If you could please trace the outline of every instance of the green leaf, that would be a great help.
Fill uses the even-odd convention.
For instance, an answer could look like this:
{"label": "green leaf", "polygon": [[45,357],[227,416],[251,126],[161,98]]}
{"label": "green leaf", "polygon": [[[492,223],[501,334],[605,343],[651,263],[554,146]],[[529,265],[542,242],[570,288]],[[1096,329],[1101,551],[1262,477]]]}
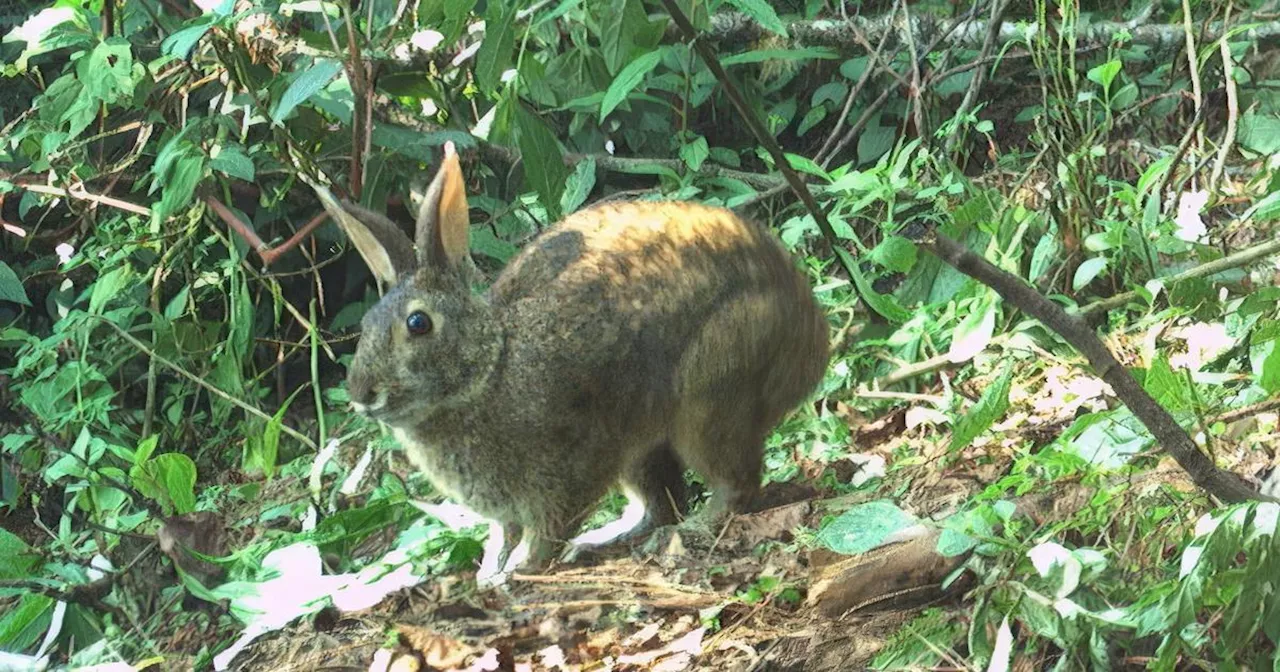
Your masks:
{"label": "green leaf", "polygon": [[895,128],[883,126],[878,123],[879,115],[876,115],[876,121],[868,125],[859,137],[857,148],[858,160],[863,164],[873,163],[892,149],[897,138],[897,133]]}
{"label": "green leaf", "polygon": [[867,502],[851,508],[826,525],[817,535],[817,541],[832,551],[847,555],[854,555],[864,553],[879,546],[892,534],[898,531],[917,524],[918,520],[889,501],[882,501]]}
{"label": "green leaf", "polygon": [[1054,235],[1043,235],[1034,249],[1029,269],[1028,280],[1033,283],[1037,283],[1049,269],[1056,259],[1059,249],[1058,238]]}
{"label": "green leaf", "polygon": [[1280,152],[1280,116],[1272,112],[1260,111],[1252,109],[1241,116],[1239,124],[1239,140],[1242,146],[1254,152],[1261,154],[1271,154]]}
{"label": "green leaf", "polygon": [[648,21],[640,0],[609,0],[599,7],[600,17],[600,27],[601,53],[609,73],[618,73],[624,64],[628,63],[636,49],[636,33],[640,26]]}
{"label": "green leaf", "polygon": [[564,193],[561,200],[561,211],[565,213],[575,212],[585,202],[595,185],[596,179],[596,161],[594,156],[587,155],[574,166],[573,173],[568,176]]}
{"label": "green leaf", "polygon": [[742,64],[758,63],[768,61],[791,61],[816,59],[831,60],[839,58],[838,52],[827,48],[817,47],[808,47],[806,48],[784,49],[764,49],[750,51],[721,58],[721,66],[726,67]]}
{"label": "green leaf", "polygon": [[786,27],[773,8],[766,0],[728,0],[728,3],[756,21],[762,27],[784,38],[788,37]]}
{"label": "green leaf", "polygon": [[[1260,328],[1255,334],[1249,350],[1251,370],[1257,380],[1257,384],[1268,392],[1273,394],[1280,389],[1280,339],[1260,337],[1262,331]],[[1273,325],[1277,322],[1267,322]]]}
{"label": "green leaf", "polygon": [[210,162],[210,167],[232,177],[235,177],[247,182],[253,182],[255,177],[255,167],[251,159],[244,154],[240,147],[233,145],[225,145],[220,147],[217,154]]}
{"label": "green leaf", "polygon": [[869,254],[871,260],[892,271],[904,273],[909,272],[916,262],[917,252],[915,244],[902,236],[890,235],[880,242]]}
{"label": "green leaf", "polygon": [[276,105],[271,115],[272,124],[279,124],[298,106],[326,87],[335,76],[343,70],[343,65],[340,61],[328,59],[317,59],[311,66],[299,74],[290,84]]}
{"label": "green leaf", "polygon": [[637,58],[625,66],[618,74],[608,88],[601,102],[600,113],[601,121],[620,104],[624,101],[629,94],[637,87],[648,73],[652,71],[661,60],[664,52],[660,50],[655,50]]}
{"label": "green leaf", "polygon": [[16,606],[9,606],[0,621],[0,651],[22,651],[34,645],[45,632],[51,623],[55,602],[52,598],[32,593],[22,595]]}
{"label": "green leaf", "polygon": [[815,106],[810,108],[802,118],[796,129],[796,135],[802,137],[815,126],[823,121],[829,113],[825,106]]}
{"label": "green leaf", "polygon": [[279,439],[282,432],[284,415],[291,403],[304,388],[300,386],[274,414],[264,429],[261,442],[260,466],[269,480],[272,476],[278,460]]}
{"label": "green leaf", "polygon": [[[444,0],[443,5],[444,20],[438,25],[438,29],[444,37],[443,45],[454,42],[460,37],[468,22],[470,15],[476,4],[476,0]],[[423,9],[429,8],[433,3],[427,2],[423,4]]]}
{"label": "green leaf", "polygon": [[710,155],[709,147],[706,138],[699,135],[696,139],[683,145],[679,152],[680,157],[692,171],[698,171]]}
{"label": "green leaf", "polygon": [[172,171],[164,182],[163,192],[159,205],[153,210],[153,215],[158,221],[162,221],[188,205],[205,173],[204,155],[192,153],[182,156],[175,160]]}
{"label": "green leaf", "polygon": [[792,168],[798,171],[826,179],[830,179],[829,174],[820,166],[815,162],[807,157],[801,155],[789,153],[783,153]]}
{"label": "green leaf", "polygon": [[515,22],[517,10],[515,3],[498,0],[490,3],[486,13],[484,38],[476,57],[475,71],[477,83],[482,90],[488,92],[495,91],[501,83],[501,75],[511,66],[515,42]]}
{"label": "green leaf", "polygon": [[19,537],[0,527],[0,579],[19,579],[28,578],[39,561],[39,555],[35,552]]}
{"label": "green leaf", "polygon": [[162,42],[161,48],[163,54],[186,60],[192,50],[202,37],[206,34],[213,24],[210,17],[207,15],[198,19],[200,23],[186,27],[172,34]]}
{"label": "green leaf", "polygon": [[180,453],[166,453],[131,468],[130,473],[131,484],[142,494],[160,503],[178,514],[191,513],[195,507],[194,487],[196,479],[196,467],[191,458]]}
{"label": "green leaf", "polygon": [[1011,363],[1006,362],[1004,371],[996,381],[985,389],[977,404],[955,423],[949,449],[953,453],[965,448],[978,436],[985,431],[998,419],[1003,416],[1009,405],[1009,394],[1013,372]]}
{"label": "green leaf", "polygon": [[[496,236],[490,227],[481,227],[473,230],[471,234],[470,244],[472,252],[486,256],[504,264],[519,250],[509,242]],[[352,322],[359,323],[358,317]]]}
{"label": "green leaf", "polygon": [[1115,78],[1120,72],[1122,68],[1121,62],[1117,59],[1106,62],[1090,69],[1087,73],[1088,79],[1102,86],[1105,90],[1109,90],[1111,85]]}
{"label": "green leaf", "polygon": [[142,463],[148,461],[154,453],[158,443],[159,436],[153,434],[140,442],[134,452],[133,463]]}
{"label": "green leaf", "polygon": [[561,215],[560,204],[568,173],[560,148],[554,136],[541,118],[521,106],[517,106],[518,143],[521,153],[526,179],[538,194],[551,219],[559,219]]}
{"label": "green leaf", "polygon": [[84,92],[93,99],[109,104],[113,104],[124,98],[132,96],[134,88],[133,58],[130,43],[122,38],[115,37],[105,40],[97,45],[90,54],[76,62],[77,77],[84,86]]}
{"label": "green leaf", "polygon": [[1165,408],[1175,412],[1189,408],[1191,403],[1191,391],[1187,389],[1185,378],[1173,370],[1165,356],[1159,352],[1148,369],[1143,381],[1143,387],[1152,397],[1155,401]]}
{"label": "green leaf", "polygon": [[28,306],[32,305],[27,297],[25,289],[16,274],[7,263],[0,261],[0,301],[8,301]]}
{"label": "green leaf", "polygon": [[1073,290],[1078,291],[1089,284],[1105,270],[1108,264],[1106,257],[1093,257],[1082,263],[1077,269],[1072,282],[1072,286]]}
{"label": "green leaf", "polygon": [[125,263],[99,276],[93,287],[90,297],[88,312],[95,315],[101,314],[106,303],[112,299],[117,298],[122,291],[132,281],[132,268]]}
{"label": "green leaf", "polygon": [[184,285],[167,304],[163,311],[164,318],[171,321],[176,320],[185,313],[190,294],[190,285]]}
{"label": "green leaf", "polygon": [[811,97],[811,106],[816,107],[821,106],[828,102],[841,106],[847,94],[848,85],[842,81],[836,80],[823,85],[816,90]]}
{"label": "green leaf", "polygon": [[892,296],[877,293],[859,268],[857,263],[847,251],[839,247],[834,247],[835,252],[843,261],[845,266],[851,270],[854,284],[859,293],[871,308],[894,324],[903,324],[913,316],[908,311],[898,304]]}

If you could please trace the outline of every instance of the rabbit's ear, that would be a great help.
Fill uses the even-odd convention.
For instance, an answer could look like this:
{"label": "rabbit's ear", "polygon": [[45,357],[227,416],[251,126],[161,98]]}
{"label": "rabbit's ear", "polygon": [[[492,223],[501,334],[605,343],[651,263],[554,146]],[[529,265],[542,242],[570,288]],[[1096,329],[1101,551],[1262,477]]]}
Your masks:
{"label": "rabbit's ear", "polygon": [[446,142],[443,149],[444,156],[439,170],[423,196],[417,221],[416,235],[417,259],[421,266],[430,266],[440,269],[459,269],[468,256],[469,238],[469,216],[464,180],[455,146],[452,142]]}
{"label": "rabbit's ear", "polygon": [[403,277],[413,272],[416,265],[412,241],[390,220],[384,216],[349,202],[340,202],[324,187],[315,187],[316,191],[325,210],[345,232],[381,286],[390,287]]}

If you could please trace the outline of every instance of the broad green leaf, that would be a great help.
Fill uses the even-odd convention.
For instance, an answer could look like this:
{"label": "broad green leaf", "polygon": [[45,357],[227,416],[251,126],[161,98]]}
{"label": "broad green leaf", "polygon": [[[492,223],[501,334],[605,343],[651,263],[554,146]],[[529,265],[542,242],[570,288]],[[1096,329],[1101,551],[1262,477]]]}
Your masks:
{"label": "broad green leaf", "polygon": [[190,285],[184,285],[167,304],[162,312],[165,319],[171,321],[176,320],[185,313],[190,295]]}
{"label": "broad green leaf", "polygon": [[805,173],[826,179],[830,179],[830,175],[815,162],[807,157],[796,154],[788,153],[783,154],[793,169]]}
{"label": "broad green leaf", "polygon": [[538,194],[551,219],[556,220],[561,217],[560,204],[568,173],[558,142],[543,120],[518,104],[517,112],[518,140],[526,179]]}
{"label": "broad green leaf", "polygon": [[797,136],[802,137],[815,126],[825,120],[828,114],[826,106],[815,106],[810,108],[802,118],[796,129]]}
{"label": "broad green leaf", "polygon": [[1082,263],[1077,269],[1072,282],[1072,286],[1073,290],[1078,291],[1086,286],[1096,278],[1106,269],[1108,262],[1106,257],[1093,257]]}
{"label": "broad green leaf", "polygon": [[817,535],[818,542],[832,551],[847,555],[861,554],[879,547],[891,534],[917,524],[916,519],[891,502],[882,500],[870,502],[851,508],[826,525]]}
{"label": "broad green leaf", "polygon": [[29,58],[54,50],[76,46],[88,46],[94,38],[89,28],[88,14],[93,11],[79,3],[69,3],[63,2],[27,15],[25,11],[18,11],[19,5],[9,5],[11,11],[16,13],[12,18],[16,20],[26,17],[20,25],[6,24],[6,32],[3,36],[3,42],[25,42],[26,46],[13,63],[19,72],[26,72]]}
{"label": "broad green leaf", "polygon": [[1087,73],[1088,79],[1102,86],[1104,90],[1109,90],[1111,85],[1115,78],[1120,72],[1122,68],[1122,63],[1118,60],[1111,60],[1090,69]]}
{"label": "broad green leaf", "polygon": [[132,96],[134,87],[133,59],[130,42],[122,38],[114,37],[99,43],[89,55],[76,62],[77,77],[83,85],[86,94],[99,101],[112,105],[123,98]]}
{"label": "broad green leaf", "polygon": [[869,61],[869,57],[861,56],[845,60],[840,66],[839,70],[841,75],[847,79],[855,82],[861,79]]}
{"label": "broad green leaf", "polygon": [[132,280],[132,268],[126,264],[122,264],[99,276],[93,287],[89,302],[88,313],[97,315],[101,313],[108,301],[117,298],[123,290]]}
{"label": "broad green leaf", "polygon": [[501,76],[511,66],[515,44],[515,22],[517,10],[515,3],[502,0],[490,1],[486,14],[484,39],[476,56],[475,72],[477,83],[482,90],[488,92],[496,91],[501,82]]}
{"label": "broad green leaf", "polygon": [[[473,253],[484,255],[504,264],[518,252],[517,248],[509,242],[500,238],[488,227],[479,227],[471,231],[470,246]],[[352,321],[358,323],[359,317]]]}
{"label": "broad green leaf", "polygon": [[848,85],[844,82],[837,80],[823,85],[813,92],[811,99],[811,105],[815,107],[821,106],[828,102],[830,102],[838,106],[842,106],[848,90]]}
{"label": "broad green leaf", "polygon": [[664,52],[660,50],[656,50],[637,58],[629,63],[621,70],[607,89],[601,102],[600,113],[601,121],[620,104],[625,100],[628,95],[641,83],[646,75],[653,70],[660,61]]}
{"label": "broad green leaf", "polygon": [[[1252,372],[1256,379],[1259,386],[1273,394],[1280,389],[1280,340],[1273,335],[1268,338],[1266,332],[1272,331],[1269,329],[1258,329],[1255,333],[1249,349],[1249,355]],[[1277,325],[1277,322],[1272,321],[1263,324]]]}
{"label": "broad green leaf", "polygon": [[568,176],[564,193],[561,200],[561,210],[565,213],[572,213],[579,209],[589,196],[596,183],[596,159],[592,156],[588,155],[578,162],[574,167],[573,173]]}
{"label": "broad green leaf", "polygon": [[17,275],[7,263],[0,261],[0,301],[8,301],[28,306],[32,305],[27,297],[25,289]]}
{"label": "broad green leaf", "polygon": [[640,0],[604,0],[598,8],[599,14],[601,48],[600,52],[610,74],[617,73],[626,64],[631,61],[637,46],[637,32],[643,24],[649,22]]}
{"label": "broad green leaf", "polygon": [[1119,110],[1125,110],[1135,103],[1140,93],[1139,88],[1135,83],[1129,82],[1120,87],[1111,98],[1111,103],[1112,109]]}
{"label": "broad green leaf", "polygon": [[1162,406],[1172,411],[1177,411],[1189,408],[1191,401],[1190,392],[1187,388],[1185,378],[1172,369],[1166,357],[1162,353],[1157,355],[1149,368],[1143,381],[1143,387],[1154,400]]}
{"label": "broad green leaf", "polygon": [[0,579],[19,579],[28,578],[39,561],[39,554],[31,549],[21,538],[0,527]]}
{"label": "broad green leaf", "polygon": [[1280,116],[1274,112],[1252,109],[1241,116],[1239,124],[1239,140],[1242,146],[1254,152],[1261,154],[1272,154],[1280,152]]}
{"label": "broad green leaf", "polygon": [[328,59],[317,59],[312,65],[297,76],[290,84],[272,111],[271,117],[273,124],[279,124],[292,113],[295,108],[326,87],[335,76],[343,70],[343,65],[340,61]]}
{"label": "broad green leaf", "polygon": [[201,17],[200,23],[183,28],[172,34],[162,42],[161,47],[162,53],[184,60],[188,58],[192,50],[199,41],[208,31],[212,27],[213,23],[205,17]]}
{"label": "broad green leaf", "polygon": [[1028,280],[1033,283],[1038,283],[1055,261],[1059,250],[1057,235],[1050,234],[1042,236],[1034,249],[1029,269]]}
{"label": "broad green leaf", "polygon": [[863,164],[873,163],[892,149],[897,137],[896,128],[880,126],[878,113],[871,124],[870,122],[860,135],[857,146],[858,161]]}
{"label": "broad green leaf", "polygon": [[955,423],[949,448],[952,453],[965,449],[978,436],[985,431],[998,419],[1004,415],[1009,405],[1009,394],[1013,373],[1012,364],[1007,362],[1001,375],[994,383],[985,388],[979,401]]}
{"label": "broad green leaf", "polygon": [[27,593],[19,598],[18,603],[7,608],[0,618],[0,651],[23,651],[34,645],[45,633],[51,622],[55,601],[49,597],[33,593]]}
{"label": "broad green leaf", "polygon": [[756,21],[763,28],[784,38],[788,37],[786,27],[773,8],[766,0],[728,0],[728,3]]}
{"label": "broad green leaf", "polygon": [[157,446],[159,436],[153,434],[140,442],[134,453],[133,459],[134,463],[142,463],[148,461],[153,454]]}
{"label": "broad green leaf", "polygon": [[863,298],[871,308],[894,324],[903,324],[911,318],[911,313],[898,304],[896,300],[890,295],[886,295],[876,292],[859,267],[855,259],[843,248],[835,246],[834,251],[842,259],[845,266],[851,270],[855,287]]}
{"label": "broad green leaf", "polygon": [[[476,4],[476,0],[443,0],[443,20],[437,28],[444,37],[443,43],[448,44],[457,40],[465,29],[471,13]],[[426,2],[422,5],[424,10],[435,3]],[[425,21],[422,25],[432,25]]]}
{"label": "broad green leaf", "polygon": [[172,507],[173,511],[180,515],[194,511],[195,504],[194,487],[196,480],[196,467],[191,458],[180,453],[166,453],[155,457],[130,469],[131,484],[141,493],[167,507]]}
{"label": "broad green leaf", "polygon": [[153,210],[153,216],[160,222],[179,211],[190,203],[197,187],[205,174],[204,155],[192,152],[175,160],[172,171],[164,182],[164,189],[159,205]]}
{"label": "broad green leaf", "polygon": [[255,177],[255,167],[252,161],[237,145],[224,145],[219,150],[217,154],[210,162],[210,167],[232,177],[235,177],[247,182],[253,182]]}
{"label": "broad green leaf", "polygon": [[917,256],[917,250],[915,244],[902,236],[890,235],[880,242],[868,255],[872,260],[890,270],[905,273],[909,271],[915,264]]}
{"label": "broad green leaf", "polygon": [[680,157],[692,171],[698,171],[710,155],[709,147],[706,139],[702,136],[698,136],[694,141],[686,143],[682,146],[679,153]]}

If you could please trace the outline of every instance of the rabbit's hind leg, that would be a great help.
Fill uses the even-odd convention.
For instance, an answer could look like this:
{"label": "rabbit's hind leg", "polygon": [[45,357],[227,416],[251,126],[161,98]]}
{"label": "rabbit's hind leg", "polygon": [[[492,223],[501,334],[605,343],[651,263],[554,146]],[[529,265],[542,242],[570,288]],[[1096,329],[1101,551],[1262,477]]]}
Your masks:
{"label": "rabbit's hind leg", "polygon": [[675,444],[678,454],[687,465],[700,474],[711,488],[712,497],[702,508],[679,524],[660,527],[653,532],[640,550],[649,555],[662,555],[670,548],[674,536],[679,536],[683,545],[704,549],[713,545],[720,525],[728,513],[748,511],[760,488],[764,441],[768,428],[757,411],[758,404],[748,398],[730,410],[705,399],[681,409]]}
{"label": "rabbit's hind leg", "polygon": [[619,483],[628,502],[619,519],[584,533],[572,540],[572,546],[563,558],[566,562],[589,561],[595,559],[606,546],[618,546],[632,542],[656,528],[676,524],[688,511],[688,488],[684,478],[684,466],[668,442],[664,441],[626,467]]}

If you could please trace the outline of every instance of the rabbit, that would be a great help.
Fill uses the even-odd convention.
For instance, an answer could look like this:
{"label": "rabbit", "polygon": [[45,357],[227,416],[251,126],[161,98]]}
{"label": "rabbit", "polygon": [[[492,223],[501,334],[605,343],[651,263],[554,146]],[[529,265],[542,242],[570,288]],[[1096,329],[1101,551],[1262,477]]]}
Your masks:
{"label": "rabbit", "polygon": [[586,207],[539,234],[511,260],[483,294],[472,289],[481,279],[468,253],[469,217],[464,181],[456,148],[447,142],[438,171],[424,193],[413,242],[386,217],[317,190],[329,214],[342,225],[387,293],[367,311],[346,382],[353,409],[390,427],[411,461],[443,495],[489,519],[491,534],[477,578],[497,580],[518,568],[540,568],[615,484],[644,511],[643,518],[623,539],[674,526],[688,511],[684,468],[698,471],[713,491],[699,518],[710,521],[748,506],[760,487],[765,439],[778,421],[815,391],[827,369],[829,325],[806,279],[779,241],[769,231],[722,208],[680,201],[619,202]]}

